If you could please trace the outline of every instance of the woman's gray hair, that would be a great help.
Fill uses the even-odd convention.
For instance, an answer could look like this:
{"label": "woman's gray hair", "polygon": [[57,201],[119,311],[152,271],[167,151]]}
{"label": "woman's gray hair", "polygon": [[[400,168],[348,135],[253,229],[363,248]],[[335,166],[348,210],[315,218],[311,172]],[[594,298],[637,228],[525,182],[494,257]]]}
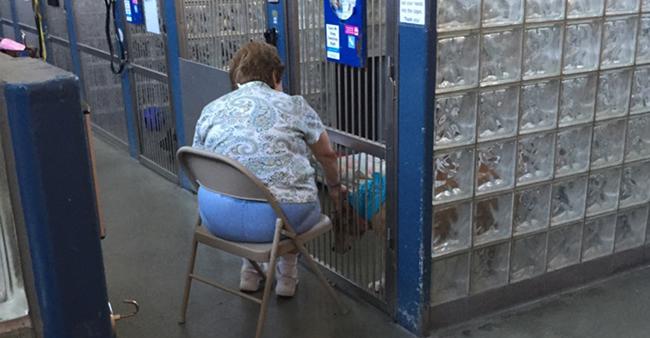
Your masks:
{"label": "woman's gray hair", "polygon": [[238,84],[242,84],[253,81],[261,81],[273,88],[281,78],[284,68],[279,55],[277,49],[273,46],[264,42],[251,41],[240,48],[230,62],[230,78],[233,89],[236,89]]}

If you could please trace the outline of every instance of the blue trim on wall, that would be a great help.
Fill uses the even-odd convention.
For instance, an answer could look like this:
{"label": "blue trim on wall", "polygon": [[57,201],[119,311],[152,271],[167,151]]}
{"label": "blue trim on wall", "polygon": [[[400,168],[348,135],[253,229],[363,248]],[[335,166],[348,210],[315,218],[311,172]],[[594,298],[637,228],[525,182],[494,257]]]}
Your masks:
{"label": "blue trim on wall", "polygon": [[271,29],[276,28],[278,35],[277,47],[281,60],[285,66],[285,70],[283,78],[283,87],[286,91],[290,88],[289,83],[291,68],[291,64],[288,59],[288,38],[286,18],[286,7],[285,0],[280,0],[276,3],[267,2],[267,28]]}
{"label": "blue trim on wall", "polygon": [[[0,23],[0,37],[5,37],[4,32],[4,23]],[[6,18],[8,21],[9,17],[7,16],[4,15],[8,15],[11,13],[4,13],[0,12],[0,18]]]}
{"label": "blue trim on wall", "polygon": [[[4,92],[15,160],[18,186],[32,260],[32,266],[44,337],[95,338],[110,338],[112,333],[109,317],[108,301],[99,234],[99,228],[84,124],[80,106],[78,81],[51,67],[45,67],[37,60],[24,59],[24,63],[16,63],[16,72],[23,75],[23,79],[5,85]],[[30,83],[34,76],[32,70],[41,74],[51,72],[51,80],[38,83]]]}
{"label": "blue trim on wall", "polygon": [[399,24],[399,78],[397,122],[398,126],[397,163],[398,196],[397,217],[397,307],[396,312],[397,320],[402,326],[419,335],[424,335],[427,329],[428,311],[430,300],[431,275],[432,199],[433,169],[433,121],[435,82],[435,0],[426,0],[428,24],[424,26]]}
{"label": "blue trim on wall", "polygon": [[[129,151],[130,156],[137,159],[140,153],[139,146],[139,139],[137,134],[136,117],[134,103],[130,71],[131,71],[127,64],[127,67],[121,75],[121,84],[127,132]],[[116,1],[118,14],[121,18],[125,18],[124,9],[124,1]],[[125,19],[121,20],[117,20],[116,26],[123,32],[125,32]],[[124,46],[128,52],[128,42],[125,37]]]}
{"label": "blue trim on wall", "polygon": [[70,43],[70,52],[72,63],[73,68],[73,72],[77,75],[81,82],[81,86],[80,86],[82,98],[85,99],[86,95],[85,90],[85,86],[83,85],[83,81],[81,59],[80,53],[78,47],[78,43],[75,12],[74,9],[73,0],[64,0],[63,5],[65,9],[66,15],[66,22],[68,34],[68,38]]}
{"label": "blue trim on wall", "polygon": [[22,42],[21,39],[20,28],[18,22],[18,17],[17,8],[15,2],[17,0],[9,0],[10,5],[13,24],[15,41]]}
{"label": "blue trim on wall", "polygon": [[[47,224],[47,217],[45,210],[39,211],[43,199],[38,187],[43,186],[42,177],[39,172],[38,158],[29,156],[28,152],[32,146],[31,134],[27,132],[21,132],[21,130],[27,129],[32,123],[28,114],[15,113],[22,107],[29,107],[30,101],[27,96],[13,97],[7,95],[7,106],[10,128],[12,132],[15,158],[25,222],[29,236],[30,250],[32,261],[32,267],[35,276],[34,281],[42,314],[44,324],[49,332],[62,332],[63,328],[62,314],[54,311],[53,306],[61,303],[61,296],[55,291],[57,287],[53,279],[43,277],[55,275],[54,265],[49,254],[53,249],[53,243],[48,239],[52,237],[48,227],[41,228],[37,225]],[[32,177],[28,181],[27,177]]]}
{"label": "blue trim on wall", "polygon": [[137,133],[136,134],[135,117],[133,102],[132,91],[130,77],[130,70],[125,70],[121,75],[121,83],[126,124],[128,141],[129,153],[132,158],[138,158],[139,154],[139,145]]}
{"label": "blue trim on wall", "polygon": [[[177,14],[174,0],[164,0],[164,20],[166,29],[167,45],[168,75],[171,97],[172,108],[175,115],[175,125],[177,142],[178,146],[187,144],[185,132],[183,104],[182,101],[182,90],[180,70],[180,55],[179,34],[177,24]],[[179,164],[179,179],[181,186],[187,189],[191,189],[192,185],[187,177],[182,171]]]}

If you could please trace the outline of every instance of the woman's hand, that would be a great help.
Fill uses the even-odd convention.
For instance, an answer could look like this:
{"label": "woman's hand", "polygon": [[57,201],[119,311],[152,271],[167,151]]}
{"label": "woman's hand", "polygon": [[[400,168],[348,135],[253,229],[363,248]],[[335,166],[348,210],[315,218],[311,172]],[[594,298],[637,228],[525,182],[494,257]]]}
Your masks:
{"label": "woman's hand", "polygon": [[337,186],[328,187],[327,192],[329,195],[335,210],[341,212],[348,198],[348,187],[342,184],[338,184]]}
{"label": "woman's hand", "polygon": [[340,211],[342,203],[347,199],[347,194],[348,190],[346,186],[341,184],[337,184],[328,188],[328,193],[334,205],[335,210]]}
{"label": "woman's hand", "polygon": [[310,146],[312,152],[321,166],[324,172],[325,180],[328,186],[328,192],[338,211],[342,200],[346,199],[347,188],[341,182],[337,160],[338,157],[336,152],[332,149],[328,135],[325,130],[321,135],[318,141]]}

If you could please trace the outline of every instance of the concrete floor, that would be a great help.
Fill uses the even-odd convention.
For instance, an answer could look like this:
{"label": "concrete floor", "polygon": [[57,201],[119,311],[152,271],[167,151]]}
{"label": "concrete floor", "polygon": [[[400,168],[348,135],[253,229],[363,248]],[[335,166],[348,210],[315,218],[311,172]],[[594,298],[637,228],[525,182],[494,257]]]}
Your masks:
{"label": "concrete floor", "polygon": [[[177,324],[183,285],[183,274],[186,270],[196,205],[194,196],[148,170],[124,153],[98,140],[96,147],[101,204],[108,235],[103,242],[105,266],[110,298],[117,312],[129,310],[118,303],[121,299],[136,298],[143,308],[137,317],[119,322],[117,335],[122,338],[229,337],[253,337],[258,311],[257,305],[196,282],[192,291],[187,323],[183,326]],[[569,338],[650,337],[650,282],[650,268],[646,267],[570,292],[504,312],[432,333],[432,338],[469,337],[504,338],[552,337]],[[337,315],[335,306],[311,274],[303,270],[298,295],[292,300],[272,300],[264,337],[285,338],[412,337],[393,323],[391,319],[371,306],[342,296],[352,312],[346,316]],[[211,250],[199,250],[198,271],[209,277],[218,278],[235,286],[238,279],[239,259]]]}
{"label": "concrete floor", "polygon": [[573,290],[541,301],[526,305],[488,317],[436,332],[431,338],[471,337],[490,338],[610,338],[616,337],[625,338],[650,338],[650,321],[648,316],[650,312],[650,267],[643,267],[593,284],[578,290]]}

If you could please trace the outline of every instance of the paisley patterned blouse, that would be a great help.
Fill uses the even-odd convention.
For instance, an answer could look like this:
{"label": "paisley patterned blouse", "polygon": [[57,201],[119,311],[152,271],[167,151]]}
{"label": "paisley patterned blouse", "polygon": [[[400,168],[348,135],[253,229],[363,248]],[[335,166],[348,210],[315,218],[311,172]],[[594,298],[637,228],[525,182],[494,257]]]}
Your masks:
{"label": "paisley patterned blouse", "polygon": [[263,82],[253,81],[242,85],[236,90],[208,104],[203,110],[196,126],[193,146],[237,160],[250,170],[265,183],[276,198],[282,203],[303,203],[314,202],[318,200],[315,182],[315,171],[310,163],[311,153],[308,145],[316,143],[325,129],[318,115],[301,96],[291,96],[273,89]]}

